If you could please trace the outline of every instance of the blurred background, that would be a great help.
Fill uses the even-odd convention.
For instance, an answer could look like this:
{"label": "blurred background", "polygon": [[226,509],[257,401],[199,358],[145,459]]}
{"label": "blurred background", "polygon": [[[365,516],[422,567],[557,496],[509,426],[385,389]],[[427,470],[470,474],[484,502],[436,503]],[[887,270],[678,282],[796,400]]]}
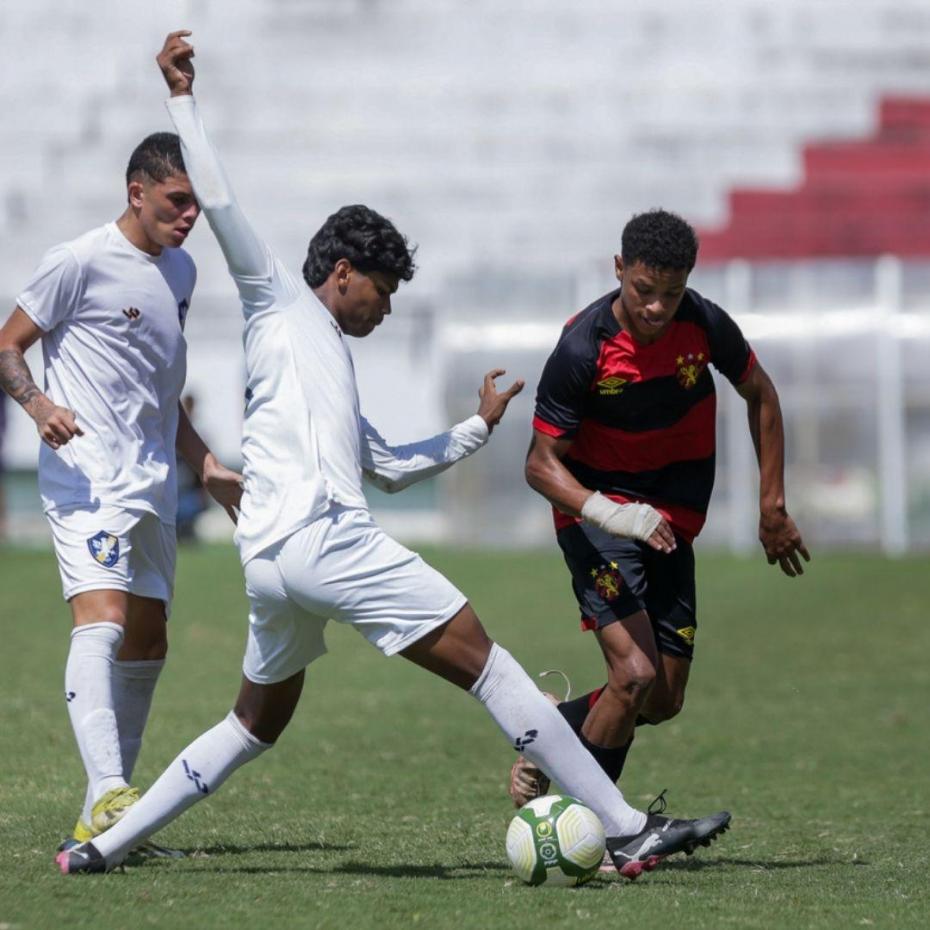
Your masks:
{"label": "blurred background", "polygon": [[[492,547],[552,545],[550,509],[522,481],[535,383],[566,319],[609,289],[622,226],[633,212],[662,205],[696,225],[703,243],[691,284],[734,315],[777,384],[786,416],[788,505],[811,546],[879,547],[889,554],[930,547],[930,7],[925,0],[714,0],[516,0],[206,0],[179,2],[33,0],[0,7],[5,53],[0,60],[0,289],[6,314],[46,248],[118,217],[125,203],[124,170],[130,151],[146,133],[170,127],[154,57],[170,28],[194,29],[199,104],[248,217],[283,260],[297,270],[312,232],[341,204],[363,202],[389,216],[418,247],[418,276],[397,296],[389,325],[353,345],[364,412],[391,442],[422,438],[475,411],[481,375],[497,365],[528,382],[487,449],[441,478],[391,498],[372,492],[373,509],[386,528],[407,541],[436,540]],[[237,464],[244,376],[238,301],[208,227],[202,221],[187,244],[200,273],[187,325],[190,394],[198,427],[222,458]],[[742,402],[726,383],[720,385],[718,475],[704,542],[745,552],[756,547],[757,476]],[[38,440],[31,421],[10,401],[0,411],[0,506],[9,542],[43,545],[48,540],[34,479]],[[211,511],[192,518],[192,535],[230,536],[225,516]],[[39,375],[42,355],[34,349],[29,360]]]}

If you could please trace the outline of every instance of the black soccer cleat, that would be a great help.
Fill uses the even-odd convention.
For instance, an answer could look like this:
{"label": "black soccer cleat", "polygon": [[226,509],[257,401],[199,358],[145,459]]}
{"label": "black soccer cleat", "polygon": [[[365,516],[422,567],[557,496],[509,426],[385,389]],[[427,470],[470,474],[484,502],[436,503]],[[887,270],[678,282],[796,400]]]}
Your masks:
{"label": "black soccer cleat", "polygon": [[644,871],[651,871],[667,856],[680,852],[691,855],[698,846],[709,846],[713,839],[727,830],[731,820],[730,812],[722,812],[699,819],[672,819],[652,810],[665,811],[664,791],[649,808],[644,829],[636,835],[625,837],[607,837],[606,848],[616,868],[624,877],[634,880]]}
{"label": "black soccer cleat", "polygon": [[107,871],[107,866],[104,858],[91,841],[61,852],[56,857],[56,862],[63,874],[90,873],[102,873]]}

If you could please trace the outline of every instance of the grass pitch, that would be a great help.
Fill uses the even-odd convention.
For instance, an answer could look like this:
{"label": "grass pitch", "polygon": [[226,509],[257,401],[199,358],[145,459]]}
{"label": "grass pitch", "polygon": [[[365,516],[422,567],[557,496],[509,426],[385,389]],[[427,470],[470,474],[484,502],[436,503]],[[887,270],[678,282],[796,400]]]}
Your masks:
{"label": "grass pitch", "polygon": [[[51,554],[0,549],[0,928],[242,927],[435,928],[557,927],[822,928],[930,926],[927,872],[930,861],[930,743],[927,720],[930,687],[927,560],[884,561],[870,556],[817,556],[803,580],[788,580],[764,563],[699,554],[700,629],[688,700],[682,716],[658,728],[641,728],[622,784],[630,801],[643,806],[665,786],[675,814],[695,815],[726,807],[735,815],[732,832],[691,859],[676,857],[635,884],[599,879],[580,889],[531,889],[513,880],[502,843],[511,812],[504,788],[513,753],[474,700],[399,659],[386,660],[350,630],[330,625],[330,654],[312,668],[298,714],[276,749],[235,775],[220,792],[161,833],[161,841],[192,852],[184,862],[151,862],[106,876],[62,877],[53,864],[53,851],[76,817],[84,787],[61,693],[68,623]],[[237,556],[231,548],[200,548],[181,551],[169,662],[159,687],[135,782],[144,789],[187,742],[226,713],[237,690],[246,608]],[[556,554],[466,554],[443,550],[423,553],[468,593],[490,631],[532,671],[562,666],[579,690],[601,683],[595,642],[578,631],[567,575]]]}

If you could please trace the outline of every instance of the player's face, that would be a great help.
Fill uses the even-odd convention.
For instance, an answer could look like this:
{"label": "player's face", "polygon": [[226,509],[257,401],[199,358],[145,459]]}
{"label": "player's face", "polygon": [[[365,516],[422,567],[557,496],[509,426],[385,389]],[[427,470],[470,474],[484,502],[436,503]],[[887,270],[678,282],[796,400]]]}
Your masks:
{"label": "player's face", "polygon": [[344,279],[344,287],[340,286],[340,299],[336,318],[345,334],[360,338],[369,335],[391,312],[391,296],[396,292],[399,282],[397,276],[382,272],[373,271],[364,273],[350,267]]}
{"label": "player's face", "polygon": [[148,178],[130,184],[130,201],[138,210],[139,221],[147,238],[154,246],[175,248],[182,245],[190,232],[200,212],[200,208],[187,175],[174,175],[161,182],[154,181]]}
{"label": "player's face", "polygon": [[689,270],[653,269],[638,261],[625,267],[620,256],[615,256],[616,275],[621,284],[620,305],[620,324],[641,343],[655,342],[664,332],[676,314],[685,292]]}

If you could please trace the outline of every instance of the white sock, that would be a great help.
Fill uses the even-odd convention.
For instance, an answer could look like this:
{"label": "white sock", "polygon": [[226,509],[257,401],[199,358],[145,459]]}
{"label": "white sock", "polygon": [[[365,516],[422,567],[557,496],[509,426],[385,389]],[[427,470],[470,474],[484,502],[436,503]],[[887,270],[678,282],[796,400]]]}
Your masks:
{"label": "white sock", "polygon": [[123,637],[123,628],[108,621],[74,627],[65,672],[65,689],[69,715],[94,800],[99,799],[106,791],[125,786],[116,715],[113,704],[112,683],[112,668]]}
{"label": "white sock", "polygon": [[[142,738],[157,681],[165,663],[163,660],[115,660],[112,671],[112,699],[116,716],[124,780],[130,784],[142,742]],[[90,826],[92,809],[95,799],[93,787],[89,780],[81,816],[84,823]]]}
{"label": "white sock", "polygon": [[245,763],[255,758],[273,745],[259,740],[247,731],[231,711],[225,719],[191,743],[168,767],[141,799],[128,810],[119,822],[93,840],[94,845],[106,859],[108,866],[116,865],[124,859],[129,850],[160,829],[198,801],[215,792],[231,773]]}
{"label": "white sock", "polygon": [[494,643],[483,672],[470,691],[483,704],[514,747],[561,785],[566,792],[582,801],[599,816],[608,836],[626,836],[638,833],[645,827],[646,815],[627,804],[619,790],[584,747],[560,713],[542,694],[523,669],[505,649]]}
{"label": "white sock", "polygon": [[158,679],[165,664],[165,659],[157,660],[141,660],[115,661],[113,668],[113,701],[116,712],[123,768],[123,778],[130,783],[142,743],[142,739]]}

